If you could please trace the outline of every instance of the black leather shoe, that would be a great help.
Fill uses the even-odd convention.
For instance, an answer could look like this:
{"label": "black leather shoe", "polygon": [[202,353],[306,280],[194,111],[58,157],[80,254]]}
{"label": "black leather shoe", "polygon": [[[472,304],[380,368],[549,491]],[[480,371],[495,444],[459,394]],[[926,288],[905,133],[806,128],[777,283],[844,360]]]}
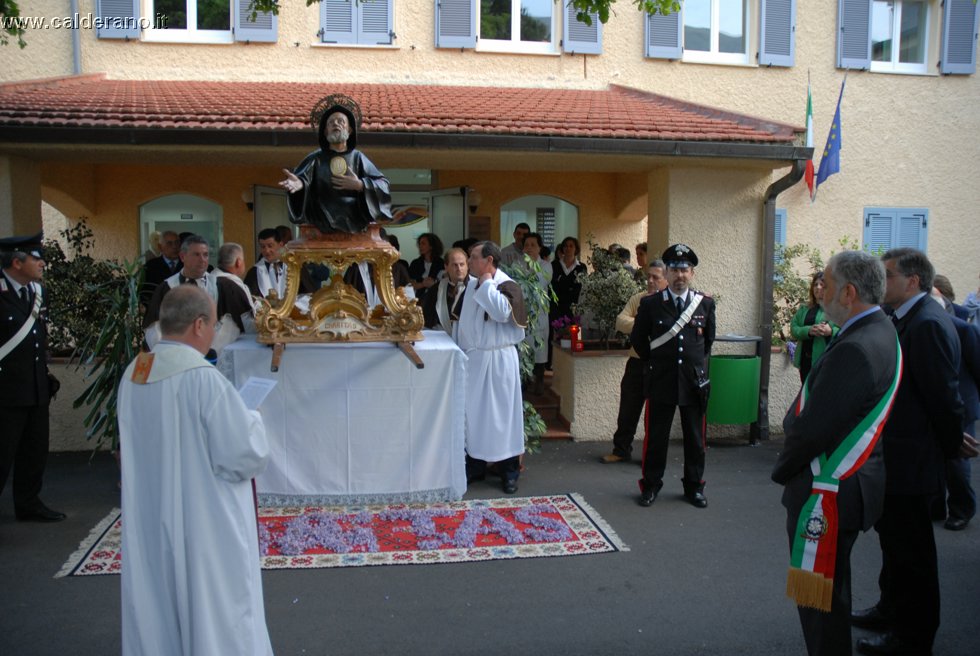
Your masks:
{"label": "black leather shoe", "polygon": [[652,505],[656,499],[657,493],[651,489],[645,489],[641,491],[641,495],[638,501],[638,504],[643,507],[648,507]]}
{"label": "black leather shoe", "polygon": [[891,632],[888,632],[868,638],[861,638],[856,642],[857,651],[863,654],[882,655],[927,656],[932,653],[930,649],[915,646],[904,641]]}
{"label": "black leather shoe", "polygon": [[517,492],[518,488],[517,479],[505,479],[503,483],[502,489],[505,494],[513,494]]}
{"label": "black leather shoe", "polygon": [[690,494],[685,494],[685,498],[696,508],[702,508],[702,509],[707,507],[707,501],[705,496],[702,492],[698,491]]}
{"label": "black leather shoe", "polygon": [[851,612],[851,624],[856,627],[870,630],[883,631],[890,629],[892,625],[891,617],[882,612],[876,605],[866,609]]}
{"label": "black leather shoe", "polygon": [[17,521],[32,521],[49,523],[62,521],[66,519],[67,515],[63,513],[53,510],[42,504],[37,508],[27,511],[15,513]]}
{"label": "black leather shoe", "polygon": [[965,529],[969,523],[970,519],[957,518],[949,517],[944,524],[944,528],[948,530],[955,531],[959,531]]}

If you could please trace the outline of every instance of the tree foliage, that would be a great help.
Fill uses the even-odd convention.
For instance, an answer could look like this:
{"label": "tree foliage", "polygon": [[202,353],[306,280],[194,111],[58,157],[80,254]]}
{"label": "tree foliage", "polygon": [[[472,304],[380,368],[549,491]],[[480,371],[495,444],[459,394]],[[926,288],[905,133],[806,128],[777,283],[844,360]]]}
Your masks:
{"label": "tree foliage", "polygon": [[18,21],[20,17],[20,10],[18,4],[13,0],[0,0],[0,39],[0,46],[7,45],[11,38],[16,38],[18,46],[23,49],[27,44],[23,37],[25,31]]}
{"label": "tree foliage", "polygon": [[593,235],[589,234],[586,239],[591,253],[587,263],[593,268],[591,272],[578,274],[578,279],[582,286],[578,301],[574,307],[576,313],[591,316],[592,320],[597,326],[601,343],[608,348],[608,341],[615,333],[616,317],[623,309],[631,296],[643,290],[645,286],[637,281],[631,272],[625,268],[621,260],[600,244],[593,241]]}
{"label": "tree foliage", "polygon": [[[605,24],[609,20],[612,7],[616,0],[570,0],[570,4],[576,9],[578,20],[589,25],[593,24],[591,14],[596,14],[601,23]],[[680,0],[631,0],[638,10],[646,13],[667,15],[679,11],[680,7]],[[252,0],[251,8],[253,12],[253,18],[255,12],[270,12],[278,15],[280,0]],[[321,0],[306,0],[307,7],[317,3]],[[11,0],[0,0],[1,4]]]}

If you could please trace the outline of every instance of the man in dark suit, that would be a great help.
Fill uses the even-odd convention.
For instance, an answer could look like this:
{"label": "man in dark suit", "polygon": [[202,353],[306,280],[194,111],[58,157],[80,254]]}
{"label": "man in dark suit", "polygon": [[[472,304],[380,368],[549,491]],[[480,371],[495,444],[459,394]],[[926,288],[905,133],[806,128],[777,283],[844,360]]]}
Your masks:
{"label": "man in dark suit", "polygon": [[935,271],[925,254],[912,248],[891,249],[882,256],[886,271],[885,303],[892,308],[904,360],[903,376],[891,417],[882,435],[886,473],[886,490],[882,515],[876,525],[882,552],[882,568],[879,576],[880,598],[875,606],[852,614],[853,625],[882,632],[871,638],[857,640],[858,651],[867,654],[910,654],[929,653],[940,622],[940,597],[936,548],[929,508],[932,498],[940,492],[946,458],[976,455],[975,441],[962,433],[963,406],[958,390],[959,342],[949,315],[928,297]]}
{"label": "man in dark suit", "polygon": [[49,435],[49,401],[57,391],[58,382],[47,371],[47,342],[46,311],[41,283],[44,269],[42,246],[43,234],[31,237],[13,237],[0,240],[0,266],[3,270],[0,276],[0,495],[3,491],[9,472],[13,469],[13,495],[16,519],[24,521],[58,522],[66,518],[65,514],[48,508],[39,498],[48,451]]}
{"label": "man in dark suit", "polygon": [[[900,350],[893,325],[879,307],[885,289],[885,271],[879,259],[863,251],[843,251],[829,260],[824,273],[825,291],[822,304],[827,317],[842,328],[807,377],[805,385],[783,420],[785,443],[772,473],[772,479],[785,487],[781,501],[787,510],[787,529],[793,556],[788,590],[797,602],[808,653],[838,656],[851,653],[851,626],[850,553],[860,530],[868,530],[880,516],[885,492],[885,471],[879,434],[894,399],[900,374]],[[831,596],[821,609],[805,602],[797,592],[795,575],[805,571],[803,578],[826,585],[817,564],[804,564],[803,555],[808,547],[812,551],[827,550],[827,559],[833,564]],[[816,481],[823,484],[826,478],[839,485],[836,497],[836,542],[827,524],[825,503],[834,503],[829,496],[824,498],[814,478],[814,460],[820,474]],[[810,511],[810,497],[819,497]],[[809,530],[814,524],[821,530]]]}
{"label": "man in dark suit", "polygon": [[646,362],[645,393],[650,400],[642,462],[643,477],[639,482],[641,493],[639,505],[651,506],[663,485],[670,430],[676,406],[680,408],[684,445],[684,475],[682,480],[685,498],[698,509],[707,507],[703,477],[705,458],[705,415],[708,391],[708,360],[715,335],[715,301],[688,287],[699,260],[693,250],[685,244],[675,244],[667,249],[661,258],[667,266],[668,288],[641,301],[631,334],[631,343],[639,358]]}
{"label": "man in dark suit", "polygon": [[177,233],[172,231],[166,231],[160,237],[161,255],[146,262],[144,266],[144,283],[141,292],[141,298],[144,304],[148,304],[158,286],[165,280],[176,273],[181,269],[181,262],[179,256],[181,243]]}
{"label": "man in dark suit", "polygon": [[[954,313],[955,305],[939,285],[939,275],[937,274],[931,295],[951,316],[961,347],[961,359],[959,365],[959,392],[964,404],[963,432],[975,438],[975,425],[980,413],[980,394],[977,389],[980,378],[980,327],[969,323]],[[976,511],[976,496],[971,484],[971,464],[969,458],[946,459],[945,492],[934,500],[931,511],[934,519],[945,518],[944,529],[958,531],[966,528]],[[953,290],[946,284],[950,295]]]}

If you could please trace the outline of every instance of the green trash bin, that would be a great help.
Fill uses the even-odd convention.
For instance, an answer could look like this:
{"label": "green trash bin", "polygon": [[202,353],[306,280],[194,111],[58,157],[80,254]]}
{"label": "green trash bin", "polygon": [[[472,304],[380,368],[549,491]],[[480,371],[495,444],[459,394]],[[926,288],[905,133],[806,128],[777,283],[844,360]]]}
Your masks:
{"label": "green trash bin", "polygon": [[718,424],[750,424],[756,422],[758,418],[759,391],[761,360],[760,356],[736,355],[712,355],[710,359],[710,375],[711,385],[707,413],[707,422]]}

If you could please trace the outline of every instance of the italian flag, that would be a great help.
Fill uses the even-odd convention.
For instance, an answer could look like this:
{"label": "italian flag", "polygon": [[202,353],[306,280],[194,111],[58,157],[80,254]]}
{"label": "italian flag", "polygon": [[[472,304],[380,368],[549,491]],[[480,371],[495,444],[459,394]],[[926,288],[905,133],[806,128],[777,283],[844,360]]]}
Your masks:
{"label": "italian flag", "polygon": [[[810,84],[808,79],[808,88],[806,110],[806,148],[813,148],[813,123],[812,102]],[[814,166],[812,158],[806,162],[805,179],[810,195],[812,202],[815,190],[814,184],[815,178]]]}

